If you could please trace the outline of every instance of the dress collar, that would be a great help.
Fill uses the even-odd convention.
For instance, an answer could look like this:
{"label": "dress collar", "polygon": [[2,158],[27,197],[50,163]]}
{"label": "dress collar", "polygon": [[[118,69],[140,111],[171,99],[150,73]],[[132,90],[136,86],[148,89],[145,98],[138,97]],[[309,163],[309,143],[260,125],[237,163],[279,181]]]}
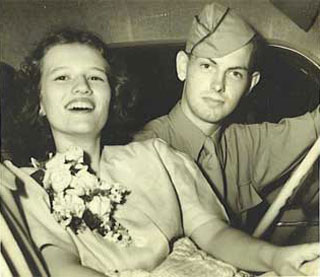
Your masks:
{"label": "dress collar", "polygon": [[[2,164],[0,164],[1,180],[1,185],[5,187],[10,190],[14,191],[17,190],[17,186],[15,182],[15,176],[7,167]],[[12,163],[9,161],[5,161],[5,163]]]}

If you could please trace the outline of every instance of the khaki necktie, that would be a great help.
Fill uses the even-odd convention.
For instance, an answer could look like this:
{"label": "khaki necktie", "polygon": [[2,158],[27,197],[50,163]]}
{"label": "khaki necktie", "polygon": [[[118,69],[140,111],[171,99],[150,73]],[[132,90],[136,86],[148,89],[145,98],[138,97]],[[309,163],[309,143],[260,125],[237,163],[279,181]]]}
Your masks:
{"label": "khaki necktie", "polygon": [[207,137],[204,144],[203,148],[200,153],[199,163],[204,173],[210,182],[216,192],[218,192],[220,197],[222,197],[222,199],[225,199],[227,193],[225,188],[224,175],[222,167],[217,154],[217,150],[214,143],[210,137]]}

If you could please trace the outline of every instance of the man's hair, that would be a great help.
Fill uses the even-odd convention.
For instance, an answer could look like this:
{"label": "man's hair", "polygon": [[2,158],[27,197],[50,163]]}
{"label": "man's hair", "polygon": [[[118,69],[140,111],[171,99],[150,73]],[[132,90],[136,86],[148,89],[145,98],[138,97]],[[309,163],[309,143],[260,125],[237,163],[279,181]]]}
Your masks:
{"label": "man's hair", "polygon": [[[110,55],[106,44],[96,35],[90,32],[73,29],[62,29],[51,33],[38,43],[36,47],[24,61],[21,66],[19,73],[20,78],[24,80],[24,88],[21,89],[21,112],[17,116],[20,126],[24,132],[24,142],[21,142],[24,147],[28,147],[30,151],[20,151],[26,155],[32,155],[40,160],[45,159],[48,152],[55,151],[53,139],[49,124],[46,118],[39,115],[40,103],[42,64],[43,59],[47,52],[54,46],[67,44],[78,43],[89,46],[99,51],[106,62],[107,68],[106,68],[108,80],[111,88],[111,99],[108,122],[102,133],[102,143],[115,144],[122,144],[129,141],[129,134],[126,134],[125,128],[132,119],[129,115],[129,110],[133,107],[137,95],[124,69],[119,66],[114,58]],[[25,140],[29,138],[29,142]]]}

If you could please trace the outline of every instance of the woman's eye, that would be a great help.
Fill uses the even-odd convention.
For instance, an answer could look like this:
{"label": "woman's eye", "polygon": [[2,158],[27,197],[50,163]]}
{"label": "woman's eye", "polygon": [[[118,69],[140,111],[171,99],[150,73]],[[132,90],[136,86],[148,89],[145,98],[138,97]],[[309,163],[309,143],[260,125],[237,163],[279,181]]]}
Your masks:
{"label": "woman's eye", "polygon": [[65,81],[69,79],[69,77],[65,75],[60,75],[62,76],[57,76],[57,77],[53,79],[56,81]]}
{"label": "woman's eye", "polygon": [[97,81],[104,81],[104,78],[99,76],[92,76],[88,78],[90,79],[88,80]]}

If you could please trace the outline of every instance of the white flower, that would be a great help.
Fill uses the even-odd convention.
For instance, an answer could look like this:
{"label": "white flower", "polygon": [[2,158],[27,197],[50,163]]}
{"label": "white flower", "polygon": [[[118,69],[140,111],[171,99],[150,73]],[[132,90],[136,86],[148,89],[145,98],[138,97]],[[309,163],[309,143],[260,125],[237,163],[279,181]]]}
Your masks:
{"label": "white flower", "polygon": [[89,167],[87,165],[80,163],[78,163],[74,165],[74,168],[80,171],[80,170],[84,170],[87,171]]}
{"label": "white flower", "polygon": [[59,222],[64,219],[68,218],[71,222],[72,217],[71,215],[71,211],[69,208],[69,202],[68,204],[62,192],[58,194],[56,194],[54,199],[52,203],[54,212],[54,214],[58,222]]}
{"label": "white flower", "polygon": [[109,228],[110,223],[111,219],[111,214],[109,213],[104,214],[101,218],[102,224],[102,225],[108,228]]}
{"label": "white flower", "polygon": [[122,200],[126,191],[127,191],[124,187],[117,183],[115,183],[112,187],[110,191],[110,193],[109,198],[113,201],[117,203],[120,203]]}
{"label": "white flower", "polygon": [[[69,227],[76,233],[83,230],[89,226],[97,233],[117,243],[128,245],[131,243],[131,238],[125,228],[113,218],[113,211],[126,195],[127,190],[122,186],[118,184],[111,184],[100,180],[95,174],[88,172],[89,166],[83,163],[83,151],[78,147],[73,147],[64,153],[58,153],[47,162],[44,167],[34,159],[32,161],[33,166],[45,170],[43,182],[44,187],[53,198],[50,199],[53,215],[59,224],[65,227]],[[90,211],[85,217],[83,217],[85,211]],[[87,215],[92,217],[94,218],[87,218]]]}
{"label": "white flower", "polygon": [[81,170],[74,176],[70,185],[71,187],[76,189],[80,195],[88,194],[95,189],[97,189],[99,186],[99,182],[98,178],[94,175],[90,173],[85,168]]}
{"label": "white flower", "polygon": [[[47,161],[45,165],[46,169],[55,169],[60,167],[64,165],[65,163],[65,155],[60,153],[57,153],[54,157]],[[71,166],[70,164],[69,167]]]}
{"label": "white flower", "polygon": [[114,194],[110,194],[109,197],[111,201],[118,203],[120,203],[123,197],[121,194],[116,194],[116,193]]}
{"label": "white flower", "polygon": [[73,161],[77,163],[83,163],[83,158],[84,152],[80,147],[76,146],[73,146],[69,148],[65,154],[65,160],[68,161]]}
{"label": "white flower", "polygon": [[102,196],[94,196],[92,200],[88,203],[87,204],[88,209],[94,214],[96,214],[100,216],[102,216],[108,213],[110,213],[111,209],[112,208],[110,199],[106,197]]}
{"label": "white flower", "polygon": [[68,194],[72,194],[78,196],[84,196],[86,193],[85,189],[82,187],[77,186],[73,188],[69,188],[66,192]]}
{"label": "white flower", "polygon": [[118,194],[122,194],[126,192],[127,191],[126,188],[125,188],[121,185],[118,183],[114,183],[116,184],[113,184],[111,191],[111,193]]}
{"label": "white flower", "polygon": [[45,187],[47,187],[49,183],[52,188],[55,192],[60,192],[67,188],[70,184],[73,178],[69,169],[67,165],[65,166],[61,166],[57,168],[49,170],[48,169],[45,175],[49,174],[47,175],[49,176],[45,176],[43,182]]}
{"label": "white flower", "polygon": [[61,224],[64,228],[68,227],[68,226],[71,222],[72,221],[72,217],[71,215],[63,216],[58,212],[56,211],[55,210],[53,214],[57,222]]}
{"label": "white flower", "polygon": [[117,243],[121,245],[121,246],[125,246],[125,247],[130,245],[132,241],[132,239],[130,236],[128,232],[120,223],[116,222],[115,225],[111,231],[112,232],[107,232],[104,237],[106,239],[115,243]]}
{"label": "white flower", "polygon": [[54,211],[58,213],[61,217],[66,217],[75,216],[81,218],[86,207],[85,206],[84,202],[81,198],[76,195],[72,194],[68,194],[64,195],[63,193],[58,193],[60,194],[57,194],[53,202],[53,207]]}
{"label": "white flower", "polygon": [[106,182],[107,181],[101,180],[100,187],[100,189],[105,190],[109,190],[113,187],[112,186],[111,184]]}

